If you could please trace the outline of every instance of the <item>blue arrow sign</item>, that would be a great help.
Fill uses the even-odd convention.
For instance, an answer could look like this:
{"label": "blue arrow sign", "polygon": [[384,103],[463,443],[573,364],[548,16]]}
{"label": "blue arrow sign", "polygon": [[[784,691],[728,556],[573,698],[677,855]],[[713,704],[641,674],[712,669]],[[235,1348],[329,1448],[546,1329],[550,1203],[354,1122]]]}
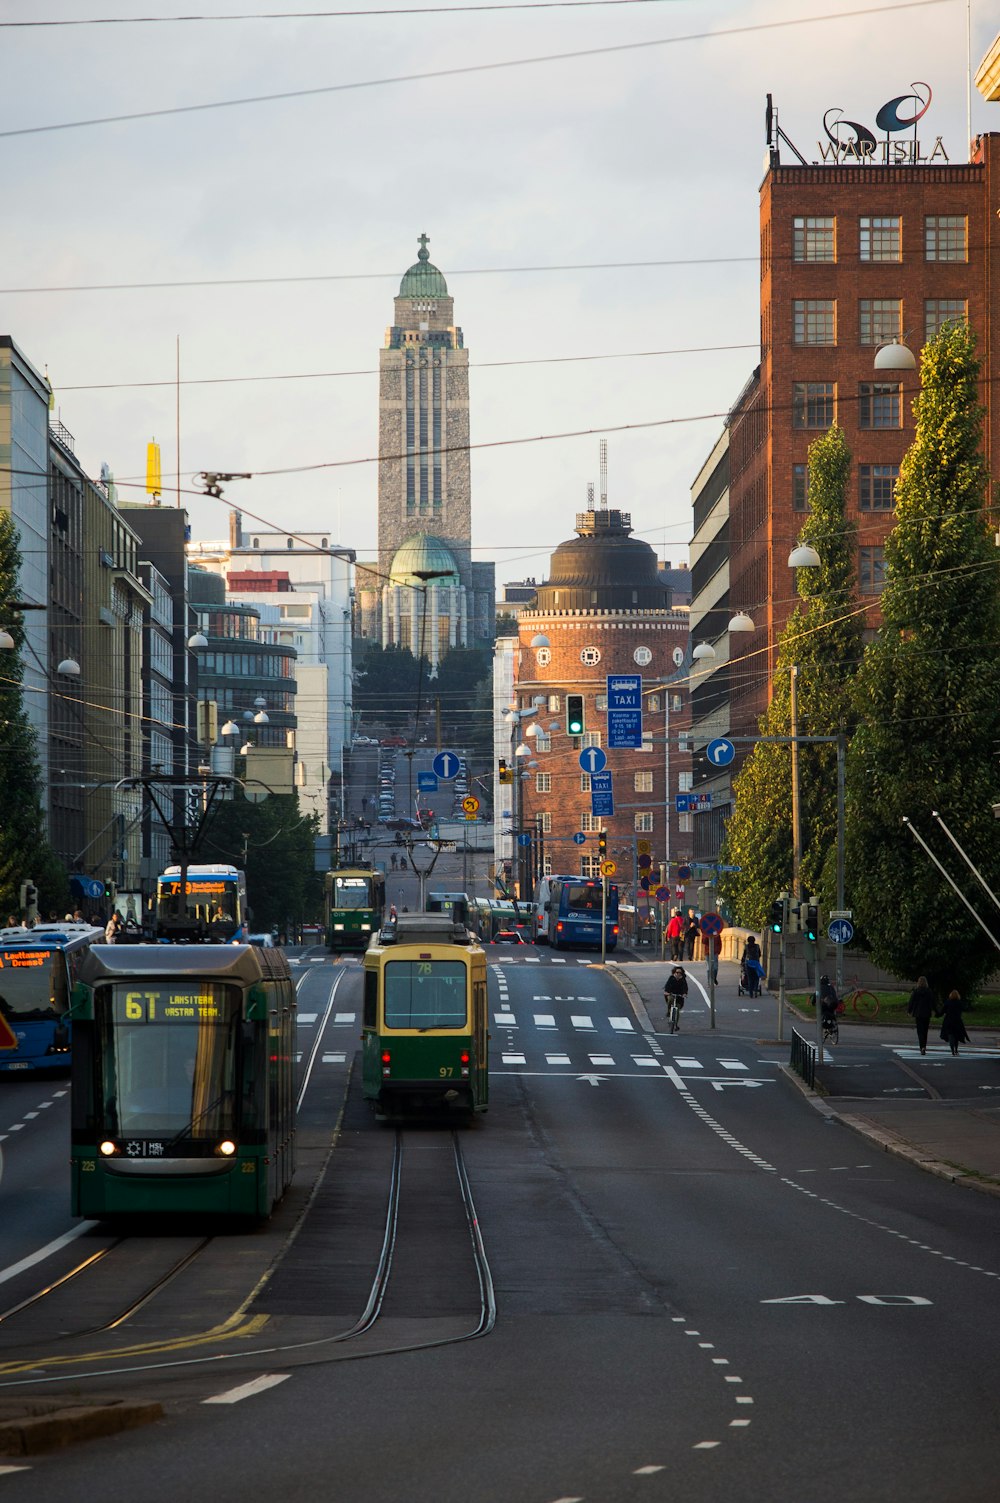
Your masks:
{"label": "blue arrow sign", "polygon": [[580,845],[586,843],[586,835],[582,832],[577,832],[572,837],[573,844]]}
{"label": "blue arrow sign", "polygon": [[716,767],[723,767],[729,765],[735,757],[735,748],[732,742],[724,738],[716,738],[709,742],[706,749],[706,755],[710,764]]}
{"label": "blue arrow sign", "polygon": [[607,765],[607,755],[601,747],[585,747],[579,754],[579,764],[583,771],[591,774],[603,772]]}
{"label": "blue arrow sign", "polygon": [[438,778],[435,773],[423,771],[417,773],[417,781],[418,791],[423,792],[434,792],[438,790]]}
{"label": "blue arrow sign", "polygon": [[519,846],[530,846],[532,841],[532,837],[530,833],[519,833],[517,837],[517,842]]}
{"label": "blue arrow sign", "polygon": [[675,807],[677,812],[688,812],[690,808],[691,798],[692,796],[688,794],[677,794],[675,797]]}
{"label": "blue arrow sign", "polygon": [[443,751],[436,754],[432,763],[433,771],[437,778],[444,780],[453,780],[457,775],[461,766],[461,759],[452,751]]}
{"label": "blue arrow sign", "polygon": [[844,918],[830,921],[828,928],[828,936],[832,942],[839,945],[850,943],[854,936],[855,931],[852,923]]}

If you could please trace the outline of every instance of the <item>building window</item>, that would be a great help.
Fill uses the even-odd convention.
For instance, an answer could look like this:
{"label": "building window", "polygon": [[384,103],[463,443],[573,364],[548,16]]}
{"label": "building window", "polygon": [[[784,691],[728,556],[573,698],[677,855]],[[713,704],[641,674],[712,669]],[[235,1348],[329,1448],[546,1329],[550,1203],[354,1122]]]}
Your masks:
{"label": "building window", "polygon": [[885,571],[884,550],[882,546],[860,547],[859,554],[859,587],[861,592],[867,594],[880,593],[885,585]]}
{"label": "building window", "polygon": [[647,697],[646,708],[649,713],[658,713],[661,707],[659,695],[651,695]]}
{"label": "building window", "polygon": [[897,215],[883,217],[862,217],[860,223],[860,258],[862,262],[899,262],[901,258],[901,220]]}
{"label": "building window", "polygon": [[599,694],[595,696],[595,710],[599,712],[606,712],[608,707],[606,694]]}
{"label": "building window", "polygon": [[902,336],[902,303],[900,299],[864,299],[859,301],[859,341],[862,346],[878,346],[900,340]]}
{"label": "building window", "polygon": [[551,751],[551,736],[540,732],[534,739],[536,752],[541,753],[546,753]]}
{"label": "building window", "polygon": [[653,831],[653,816],[652,812],[637,812],[635,815],[634,827],[636,832],[648,833]]}
{"label": "building window", "polygon": [[548,700],[548,712],[557,712],[560,710],[561,700],[559,695],[549,695]]}
{"label": "building window", "polygon": [[599,648],[595,646],[585,646],[580,653],[580,660],[584,665],[591,666],[598,664],[601,660],[601,653]]}
{"label": "building window", "polygon": [[590,812],[583,812],[580,816],[580,823],[579,828],[582,833],[590,833],[599,832],[603,827],[602,823],[600,818],[595,818]]}
{"label": "building window", "polygon": [[965,323],[967,319],[967,302],[961,299],[941,300],[925,300],[925,339],[929,340],[936,335],[946,323]]}
{"label": "building window", "polygon": [[925,220],[925,253],[927,261],[937,261],[966,262],[968,258],[967,251],[967,216],[927,216]]}
{"label": "building window", "polygon": [[693,787],[693,773],[689,771],[685,771],[678,774],[678,792],[690,792]]}
{"label": "building window", "polygon": [[834,262],[836,258],[835,249],[835,217],[795,217],[793,221],[793,257],[796,262]]}
{"label": "building window", "polygon": [[551,792],[551,774],[547,772],[536,772],[535,779],[535,791],[538,793],[547,793]]}
{"label": "building window", "polygon": [[634,791],[639,792],[653,792],[653,775],[652,771],[639,771],[634,773]]}
{"label": "building window", "polygon": [[538,666],[545,667],[550,664],[552,655],[550,648],[542,647],[536,650],[536,659]]}
{"label": "building window", "polygon": [[693,827],[693,822],[691,814],[687,813],[681,813],[678,817],[678,831],[682,834],[688,834],[692,833]]}
{"label": "building window", "polygon": [[600,866],[600,855],[586,855],[582,857],[581,866],[581,873],[584,878],[595,879],[601,877]]}
{"label": "building window", "polygon": [[806,511],[808,507],[809,478],[808,465],[804,463],[793,464],[792,483],[792,501],[794,510],[802,512]]}
{"label": "building window", "polygon": [[652,734],[648,731],[644,731],[641,745],[633,750],[638,752],[651,753],[653,749]]}
{"label": "building window", "polygon": [[670,706],[672,712],[679,713],[683,711],[684,705],[683,696],[679,694],[672,694]]}
{"label": "building window", "polygon": [[895,489],[899,474],[899,466],[891,464],[861,464],[859,468],[859,509],[863,511],[891,511],[895,504]]}
{"label": "building window", "polygon": [[902,414],[902,386],[900,382],[877,382],[860,384],[859,425],[860,429],[884,429],[900,427]]}
{"label": "building window", "polygon": [[835,312],[836,306],[835,300],[793,300],[793,341],[796,345],[813,346],[832,346],[836,344]]}
{"label": "building window", "polygon": [[551,812],[545,811],[536,815],[536,828],[540,828],[543,833],[551,833],[552,827],[552,816]]}
{"label": "building window", "polygon": [[795,382],[793,386],[792,416],[794,429],[827,429],[833,425],[835,418],[835,382]]}
{"label": "building window", "polygon": [[592,731],[590,732],[585,732],[582,738],[582,747],[600,747],[602,744],[602,736],[600,731]]}
{"label": "building window", "polygon": [[590,774],[582,773],[580,779],[580,791],[588,795],[591,791],[591,778]]}

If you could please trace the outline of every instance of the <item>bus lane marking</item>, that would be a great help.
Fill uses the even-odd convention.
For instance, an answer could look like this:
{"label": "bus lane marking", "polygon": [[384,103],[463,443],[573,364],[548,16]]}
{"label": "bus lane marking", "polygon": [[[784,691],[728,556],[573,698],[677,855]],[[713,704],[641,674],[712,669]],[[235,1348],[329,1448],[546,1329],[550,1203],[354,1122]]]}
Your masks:
{"label": "bus lane marking", "polygon": [[228,1391],[202,1400],[202,1404],[234,1404],[274,1387],[288,1379],[292,1375],[287,1374],[266,1374]]}

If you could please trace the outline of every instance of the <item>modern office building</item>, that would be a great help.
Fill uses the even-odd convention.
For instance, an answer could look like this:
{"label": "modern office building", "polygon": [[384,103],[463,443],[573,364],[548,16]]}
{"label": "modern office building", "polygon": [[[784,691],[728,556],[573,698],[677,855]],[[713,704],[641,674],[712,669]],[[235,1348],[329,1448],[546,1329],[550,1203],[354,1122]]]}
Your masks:
{"label": "modern office building", "polygon": [[[189,597],[199,631],[207,638],[207,646],[198,650],[198,699],[215,708],[210,715],[201,714],[200,747],[209,761],[218,746],[234,754],[247,745],[295,750],[296,648],[267,640],[261,625],[261,612],[256,606],[230,598],[223,578],[212,571],[191,565],[188,575]],[[239,733],[223,734],[227,724],[239,726]],[[205,728],[211,728],[211,745],[202,739]],[[218,770],[232,771],[227,757],[227,766]]]}

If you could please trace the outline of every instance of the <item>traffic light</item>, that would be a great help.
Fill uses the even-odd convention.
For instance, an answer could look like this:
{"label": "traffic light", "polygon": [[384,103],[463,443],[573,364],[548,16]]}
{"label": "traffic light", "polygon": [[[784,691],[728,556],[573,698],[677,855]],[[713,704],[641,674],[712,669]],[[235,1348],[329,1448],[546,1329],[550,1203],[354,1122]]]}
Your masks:
{"label": "traffic light", "polygon": [[598,843],[599,856],[602,862],[606,859],[607,853],[607,832],[603,830],[599,832]]}
{"label": "traffic light", "polygon": [[584,734],[584,696],[569,694],[566,698],[566,732],[572,736],[580,736]]}
{"label": "traffic light", "polygon": [[788,894],[784,893],[772,902],[770,918],[770,927],[772,932],[780,935],[786,927],[788,914]]}
{"label": "traffic light", "polygon": [[819,908],[817,902],[809,902],[805,907],[805,918],[804,931],[809,941],[816,941],[818,937],[819,917]]}
{"label": "traffic light", "polygon": [[802,904],[797,898],[791,897],[787,905],[787,914],[786,929],[788,933],[797,933],[802,931],[803,921]]}
{"label": "traffic light", "polygon": [[499,762],[499,782],[501,785],[512,784],[514,780],[514,774],[512,769],[508,767],[506,759],[500,757]]}

